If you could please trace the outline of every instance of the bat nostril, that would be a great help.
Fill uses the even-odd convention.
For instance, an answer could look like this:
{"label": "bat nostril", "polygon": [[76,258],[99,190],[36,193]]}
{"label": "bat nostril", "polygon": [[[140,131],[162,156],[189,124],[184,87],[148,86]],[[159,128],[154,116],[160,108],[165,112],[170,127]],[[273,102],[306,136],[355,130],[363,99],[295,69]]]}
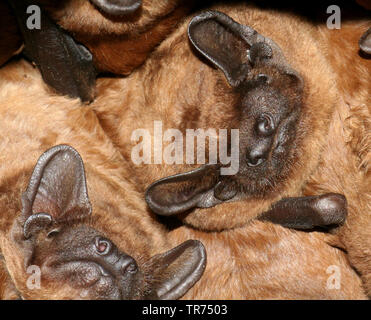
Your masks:
{"label": "bat nostril", "polygon": [[138,267],[136,262],[132,257],[128,256],[124,257],[125,258],[120,259],[120,265],[121,272],[123,275],[128,274],[134,274],[138,271]]}
{"label": "bat nostril", "polygon": [[256,149],[253,150],[247,153],[247,165],[250,167],[255,167],[260,165],[266,161],[265,154],[262,150]]}

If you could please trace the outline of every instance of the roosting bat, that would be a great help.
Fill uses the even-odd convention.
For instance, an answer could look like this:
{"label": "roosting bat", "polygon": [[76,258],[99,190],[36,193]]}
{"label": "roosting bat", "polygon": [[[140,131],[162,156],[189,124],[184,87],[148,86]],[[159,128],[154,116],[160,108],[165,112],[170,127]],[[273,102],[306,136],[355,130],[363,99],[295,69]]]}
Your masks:
{"label": "roosting bat", "polygon": [[[0,144],[0,195],[1,217],[0,221],[1,279],[0,293],[6,298],[14,297],[14,291],[21,299],[176,299],[182,296],[201,276],[205,267],[206,255],[203,245],[197,241],[189,240],[170,250],[164,229],[148,214],[141,198],[125,181],[124,161],[103,132],[92,110],[81,108],[78,101],[52,95],[45,89],[38,71],[24,61],[10,63],[0,71],[0,111],[1,117]],[[36,275],[40,276],[39,288],[30,284],[29,278]],[[75,149],[65,144],[75,145]]]}
{"label": "roosting bat", "polygon": [[[319,203],[322,194],[329,218],[339,222],[344,218],[344,197],[333,193],[345,195],[349,204],[352,226],[358,221],[364,221],[343,237],[340,230],[339,234],[347,249],[354,250],[354,257],[360,252],[363,262],[352,259],[352,263],[363,275],[365,282],[370,273],[367,230],[371,227],[366,201],[369,196],[365,173],[354,165],[332,167],[333,161],[321,162],[325,157],[336,157],[336,144],[350,150],[346,157],[353,157],[351,149],[342,135],[332,136],[331,147],[326,150],[331,126],[345,127],[344,98],[366,114],[369,95],[369,62],[358,55],[358,40],[368,27],[367,19],[346,22],[340,31],[332,31],[321,25],[317,26],[293,15],[254,8],[246,5],[224,5],[198,15],[189,24],[184,24],[156,50],[142,68],[126,80],[102,80],[99,85],[100,96],[93,106],[104,129],[128,160],[138,142],[129,140],[136,129],[144,128],[154,137],[154,121],[162,121],[162,131],[175,127],[186,137],[186,129],[239,128],[239,171],[234,175],[223,175],[219,173],[221,165],[205,166],[186,174],[195,165],[167,164],[152,164],[133,165],[138,182],[138,191],[144,190],[150,181],[155,183],[147,193],[147,200],[157,213],[170,214],[185,211],[181,217],[184,222],[202,230],[216,231],[237,228],[273,208],[275,222],[283,218],[287,226],[295,226],[295,220],[303,211],[304,227],[312,227],[320,215],[309,203]],[[303,189],[313,173],[322,166],[322,181],[341,176],[342,185],[317,187],[303,194]],[[362,147],[362,158],[367,160],[367,139],[359,143]],[[356,244],[349,246],[352,233],[355,238],[358,233],[363,235]],[[281,200],[299,196],[312,196],[296,202]],[[346,172],[351,182],[354,175],[358,176],[351,186],[342,172]],[[179,177],[156,181],[179,172]],[[340,44],[347,43],[347,50],[342,51]],[[214,206],[212,210],[193,209]],[[341,71],[335,65],[351,69]],[[357,101],[347,99],[358,95]],[[340,157],[337,162],[348,163]],[[355,79],[350,78],[355,74],[360,75]],[[358,199],[353,196],[354,191],[358,194]],[[289,203],[298,204],[297,208]],[[189,40],[187,44],[187,28]]]}
{"label": "roosting bat", "polygon": [[[0,71],[0,137],[2,141],[0,157],[0,202],[2,215],[0,221],[0,247],[4,256],[5,267],[0,278],[5,280],[1,284],[6,290],[5,297],[21,297],[25,299],[36,299],[89,298],[112,298],[109,294],[115,291],[115,286],[107,295],[100,291],[102,283],[98,281],[87,293],[76,281],[81,280],[84,287],[84,276],[77,271],[66,283],[64,273],[69,271],[70,265],[63,263],[65,258],[80,255],[80,249],[88,247],[93,250],[97,243],[86,243],[95,234],[104,235],[104,242],[98,244],[99,250],[116,243],[118,250],[137,260],[138,276],[142,272],[148,276],[148,292],[154,289],[151,281],[161,284],[170,275],[176,281],[168,285],[171,292],[159,291],[160,298],[175,298],[191,286],[206,258],[198,242],[183,242],[194,239],[202,239],[207,242],[208,262],[203,276],[183,298],[190,299],[267,299],[272,298],[301,299],[365,299],[360,279],[348,264],[345,253],[325,243],[332,240],[332,236],[324,233],[306,233],[293,231],[280,226],[256,221],[243,227],[223,232],[201,232],[184,226],[169,233],[166,229],[157,222],[146,206],[143,195],[135,191],[137,181],[130,161],[124,160],[100,126],[95,114],[88,108],[81,108],[78,101],[52,95],[46,90],[38,71],[23,61],[9,64]],[[65,203],[67,196],[53,201],[55,192],[76,196],[76,191],[81,184],[81,157],[69,147],[54,147],[40,158],[33,175],[31,171],[39,157],[48,147],[68,143],[77,149],[83,158],[86,175],[86,185],[92,209],[91,217],[66,224],[62,221],[54,221],[58,217],[55,204]],[[25,248],[38,249],[30,262],[41,267],[41,289],[26,286],[30,275],[25,267]],[[43,211],[27,216],[22,213],[21,195],[26,191],[25,199],[32,199],[32,191],[42,175],[34,203],[40,205],[40,200],[53,204],[45,208],[37,208]],[[165,271],[160,263],[158,273],[150,266],[156,256],[175,246],[184,244],[173,252],[178,259]],[[328,285],[332,265],[341,273],[341,288],[334,290]],[[84,269],[95,277],[95,266],[88,262]],[[110,266],[106,264],[103,256],[97,261],[107,273]],[[62,205],[63,212],[72,218],[75,212]],[[24,233],[25,228],[36,233],[26,240]],[[86,205],[80,205],[76,213],[86,212]],[[77,227],[86,236],[83,240],[76,232]],[[57,261],[62,262],[61,268],[47,262]],[[71,172],[80,172],[80,178],[75,180]],[[52,224],[42,227],[42,222],[49,222],[52,215]],[[51,260],[42,260],[48,253]],[[138,298],[142,297],[142,292],[136,292]],[[67,166],[75,170],[62,170]],[[178,279],[184,284],[179,288]],[[65,188],[72,184],[75,188]],[[77,197],[83,201],[87,197]],[[23,211],[28,212],[26,204]]]}
{"label": "roosting bat", "polygon": [[[55,1],[51,0],[34,2],[28,0],[7,1],[14,11],[10,13],[6,3],[0,1],[1,15],[4,19],[4,27],[0,34],[0,46],[4,48],[4,53],[0,53],[0,65],[8,60],[20,46],[21,38],[16,28],[15,16],[24,41],[26,54],[40,69],[46,83],[59,93],[73,97],[78,97],[84,102],[90,102],[94,99],[95,77],[98,72],[109,72],[126,75],[143,62],[151,50],[168,35],[190,6],[186,7],[180,6],[180,0],[166,1],[160,4],[147,1],[143,2],[139,0],[105,1],[97,0],[89,2],[88,0],[70,1]],[[36,4],[40,9],[40,29],[30,29],[27,22],[30,17],[29,7]],[[49,18],[50,14],[55,20]]]}

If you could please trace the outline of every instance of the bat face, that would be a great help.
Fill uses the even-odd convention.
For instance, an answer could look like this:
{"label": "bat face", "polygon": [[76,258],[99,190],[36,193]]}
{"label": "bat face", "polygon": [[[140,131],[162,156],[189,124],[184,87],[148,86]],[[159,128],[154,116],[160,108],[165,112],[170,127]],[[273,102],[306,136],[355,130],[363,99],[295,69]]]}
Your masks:
{"label": "bat face", "polygon": [[[206,266],[206,255],[204,247],[199,241],[189,240],[166,252],[151,256],[151,252],[143,252],[147,240],[142,237],[138,243],[133,243],[133,239],[125,236],[131,226],[124,225],[120,248],[100,230],[99,223],[89,224],[92,209],[87,192],[83,162],[77,151],[70,146],[60,145],[50,149],[41,156],[35,167],[26,191],[22,197],[22,212],[20,217],[14,222],[9,246],[16,243],[17,249],[4,250],[5,260],[20,259],[17,263],[7,265],[21,296],[28,299],[177,299],[186,293],[200,278]],[[27,286],[25,270],[20,270],[20,265],[24,266],[26,270],[31,266],[39,268],[41,284],[37,291]],[[123,248],[128,248],[139,257],[140,261],[124,252]]]}
{"label": "bat face", "polygon": [[303,79],[286,61],[282,51],[274,41],[261,35],[251,28],[236,22],[223,13],[215,11],[206,11],[193,18],[188,26],[188,36],[191,43],[198,53],[223,72],[226,81],[218,81],[215,90],[225,109],[220,112],[208,113],[207,121],[218,128],[239,129],[239,144],[229,150],[238,149],[238,171],[232,175],[223,175],[221,171],[222,165],[207,165],[191,172],[162,179],[151,185],[147,190],[146,198],[149,205],[156,213],[167,215],[183,212],[194,207],[206,208],[228,201],[234,201],[248,198],[269,196],[278,192],[280,185],[284,184],[291,171],[291,166],[297,156],[297,144],[300,138],[298,130],[302,108],[303,92]]}
{"label": "bat face", "polygon": [[135,299],[141,297],[141,291],[144,281],[143,276],[138,269],[137,262],[127,254],[120,252],[113,242],[103,236],[96,230],[85,225],[81,225],[65,228],[53,225],[39,233],[34,241],[34,258],[29,263],[40,267],[43,281],[54,283],[55,288],[61,285],[58,282],[66,284],[78,292],[81,299]]}
{"label": "bat face", "polygon": [[239,170],[237,175],[221,177],[222,181],[226,184],[226,188],[231,189],[234,185],[237,192],[241,192],[249,196],[264,195],[275,190],[276,185],[285,179],[289,171],[289,165],[295,157],[295,145],[296,129],[299,120],[301,105],[301,84],[296,78],[275,68],[257,68],[252,76],[241,84],[237,90],[239,96],[238,103],[233,107],[236,117],[234,123],[239,129]]}

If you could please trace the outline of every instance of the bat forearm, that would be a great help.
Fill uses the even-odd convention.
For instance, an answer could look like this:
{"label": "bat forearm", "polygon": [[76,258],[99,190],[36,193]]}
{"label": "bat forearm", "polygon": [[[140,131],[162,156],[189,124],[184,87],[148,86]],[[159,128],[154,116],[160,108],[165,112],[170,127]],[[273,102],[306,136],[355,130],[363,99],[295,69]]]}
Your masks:
{"label": "bat forearm", "polygon": [[311,229],[315,227],[322,227],[335,225],[343,223],[347,215],[347,203],[345,197],[339,194],[330,193],[325,195],[291,198],[285,198],[273,205],[271,209],[260,216],[259,219],[279,224],[286,227],[298,229]]}

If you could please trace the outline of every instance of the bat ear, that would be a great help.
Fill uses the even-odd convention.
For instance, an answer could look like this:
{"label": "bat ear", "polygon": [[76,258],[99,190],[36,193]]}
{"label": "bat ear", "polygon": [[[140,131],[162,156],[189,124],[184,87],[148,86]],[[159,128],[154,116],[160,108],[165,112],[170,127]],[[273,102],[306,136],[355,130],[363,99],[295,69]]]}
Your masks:
{"label": "bat ear", "polygon": [[191,21],[188,28],[188,36],[191,42],[196,49],[198,51],[212,63],[217,67],[222,70],[231,86],[236,87],[245,78],[251,66],[251,61],[248,53],[253,53],[254,60],[259,56],[270,58],[272,51],[269,45],[264,43],[264,37],[259,34],[251,27],[242,25],[238,23],[228,16],[218,11],[206,11],[194,17]]}
{"label": "bat ear", "polygon": [[145,195],[146,201],[152,211],[160,215],[169,216],[184,212],[195,207],[210,207],[220,203],[214,196],[214,186],[218,183],[219,171],[215,165],[206,165],[192,171],[175,175],[161,179],[155,182],[147,188]]}
{"label": "bat ear", "polygon": [[141,6],[142,2],[141,0],[91,0],[92,3],[102,11],[105,13],[116,16],[120,16],[130,14],[136,11]]}
{"label": "bat ear", "polygon": [[48,226],[53,222],[64,222],[81,219],[88,217],[91,213],[92,208],[88,198],[84,168],[82,160],[77,151],[71,147],[66,145],[59,145],[48,150],[40,157],[34,169],[27,189],[22,198],[22,214],[25,221],[24,226],[24,234],[27,239],[32,234]]}
{"label": "bat ear", "polygon": [[201,277],[206,266],[206,251],[203,245],[200,241],[193,240],[189,240],[164,253],[154,256],[149,262],[149,266],[152,270],[154,277],[156,280],[152,293],[149,298],[163,300],[172,300],[181,298]]}
{"label": "bat ear", "polygon": [[282,51],[274,41],[260,34],[255,30],[248,26],[240,24],[227,15],[217,11],[205,11],[192,19],[188,27],[188,36],[190,41],[197,51],[223,72],[230,85],[235,88],[245,79],[249,71],[257,65],[268,64],[280,66],[285,72],[298,78],[298,74],[290,68],[285,59]]}
{"label": "bat ear", "polygon": [[359,41],[359,45],[362,52],[366,54],[371,55],[371,26],[362,36]]}

